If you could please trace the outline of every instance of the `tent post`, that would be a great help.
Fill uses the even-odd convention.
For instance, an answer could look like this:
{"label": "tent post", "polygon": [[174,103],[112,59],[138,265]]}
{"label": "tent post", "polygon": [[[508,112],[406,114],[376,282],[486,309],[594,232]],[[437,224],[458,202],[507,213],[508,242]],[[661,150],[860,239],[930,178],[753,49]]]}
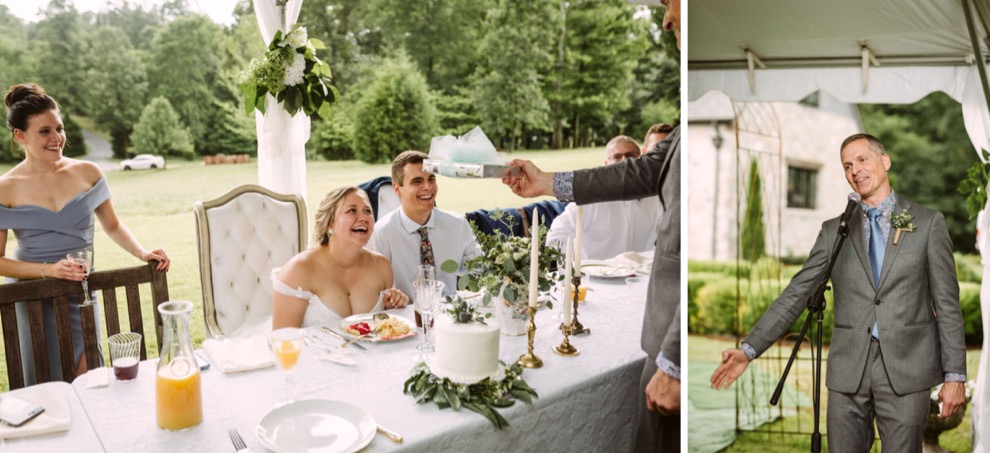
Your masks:
{"label": "tent post", "polygon": [[971,42],[974,52],[976,62],[981,81],[986,104],[990,110],[990,86],[988,84],[985,59],[984,59],[980,48],[970,3],[970,0],[962,0],[966,20]]}

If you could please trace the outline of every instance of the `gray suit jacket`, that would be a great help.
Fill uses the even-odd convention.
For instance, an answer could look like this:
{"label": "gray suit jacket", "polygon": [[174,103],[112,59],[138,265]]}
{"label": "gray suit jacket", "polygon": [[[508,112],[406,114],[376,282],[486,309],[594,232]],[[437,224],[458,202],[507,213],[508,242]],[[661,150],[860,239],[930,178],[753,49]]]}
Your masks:
{"label": "gray suit jacket", "polygon": [[641,341],[642,349],[654,359],[662,352],[665,358],[680,366],[680,241],[681,237],[680,182],[680,129],[678,125],[669,136],[646,154],[636,159],[627,159],[618,164],[574,172],[573,189],[576,203],[580,205],[606,201],[636,199],[657,194],[664,209],[664,214],[658,226],[656,251],[652,268]]}
{"label": "gray suit jacket", "polygon": [[[965,348],[958,285],[951,243],[942,214],[898,197],[894,214],[906,209],[912,216],[916,231],[903,233],[897,246],[892,244],[896,231],[892,228],[886,247],[879,286],[874,285],[860,208],[854,209],[849,225],[849,236],[838,255],[831,278],[834,296],[834,327],[828,358],[826,386],[830,389],[846,393],[855,393],[863,376],[874,321],[878,323],[881,351],[894,392],[902,394],[925,390],[944,381],[944,373],[965,373]],[[802,269],[758,322],[746,340],[759,354],[770,347],[806,309],[806,294],[825,271],[829,254],[837,238],[838,217],[825,222],[807,261]]]}

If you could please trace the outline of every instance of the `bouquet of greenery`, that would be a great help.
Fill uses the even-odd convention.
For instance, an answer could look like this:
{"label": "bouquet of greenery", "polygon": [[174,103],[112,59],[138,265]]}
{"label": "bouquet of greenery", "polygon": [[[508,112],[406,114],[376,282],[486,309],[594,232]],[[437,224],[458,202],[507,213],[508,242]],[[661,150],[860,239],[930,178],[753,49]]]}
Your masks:
{"label": "bouquet of greenery", "polygon": [[[490,234],[483,233],[472,222],[472,229],[482,250],[483,254],[469,260],[464,264],[468,272],[460,276],[458,283],[458,290],[485,291],[482,306],[489,306],[493,297],[502,296],[507,306],[512,306],[514,317],[526,317],[526,309],[529,286],[531,246],[531,238],[508,236],[500,231]],[[556,267],[558,262],[563,262],[563,257],[557,249],[540,244],[538,289],[542,292],[549,291],[555,280],[563,279],[562,275],[555,278],[551,273]],[[493,219],[511,227],[512,219],[504,211],[494,210],[491,215]],[[451,260],[442,264],[441,269],[446,272],[457,272],[457,263]],[[546,226],[541,224],[539,238],[545,237],[547,232]],[[552,303],[547,302],[548,308],[552,308]]]}
{"label": "bouquet of greenery", "polygon": [[339,98],[339,92],[331,84],[331,75],[330,65],[316,57],[316,50],[325,49],[325,45],[319,40],[308,38],[306,29],[297,24],[288,33],[276,32],[263,59],[252,59],[248,69],[242,76],[241,90],[246,99],[245,107],[248,114],[254,109],[265,112],[266,94],[272,94],[290,115],[294,115],[301,109],[311,118],[327,118],[330,113],[330,105]]}

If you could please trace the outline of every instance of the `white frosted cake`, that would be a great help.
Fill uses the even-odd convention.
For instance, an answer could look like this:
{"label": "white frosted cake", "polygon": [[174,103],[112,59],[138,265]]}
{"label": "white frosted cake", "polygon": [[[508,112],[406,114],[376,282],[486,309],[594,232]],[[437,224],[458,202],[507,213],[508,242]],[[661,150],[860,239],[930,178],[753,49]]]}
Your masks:
{"label": "white frosted cake", "polygon": [[486,325],[477,322],[455,323],[450,316],[443,314],[438,316],[434,325],[435,353],[430,362],[431,371],[435,374],[459,383],[475,383],[489,377],[496,377],[501,371],[499,363],[500,331],[499,326],[490,322]]}

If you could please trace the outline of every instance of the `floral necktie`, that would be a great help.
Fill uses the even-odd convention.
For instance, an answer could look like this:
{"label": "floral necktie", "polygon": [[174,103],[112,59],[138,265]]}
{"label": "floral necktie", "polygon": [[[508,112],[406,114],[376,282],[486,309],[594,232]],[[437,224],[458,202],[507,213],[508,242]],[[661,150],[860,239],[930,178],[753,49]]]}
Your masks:
{"label": "floral necktie", "polygon": [[428,235],[428,229],[424,226],[417,230],[421,237],[420,252],[421,265],[435,265],[432,247]]}

